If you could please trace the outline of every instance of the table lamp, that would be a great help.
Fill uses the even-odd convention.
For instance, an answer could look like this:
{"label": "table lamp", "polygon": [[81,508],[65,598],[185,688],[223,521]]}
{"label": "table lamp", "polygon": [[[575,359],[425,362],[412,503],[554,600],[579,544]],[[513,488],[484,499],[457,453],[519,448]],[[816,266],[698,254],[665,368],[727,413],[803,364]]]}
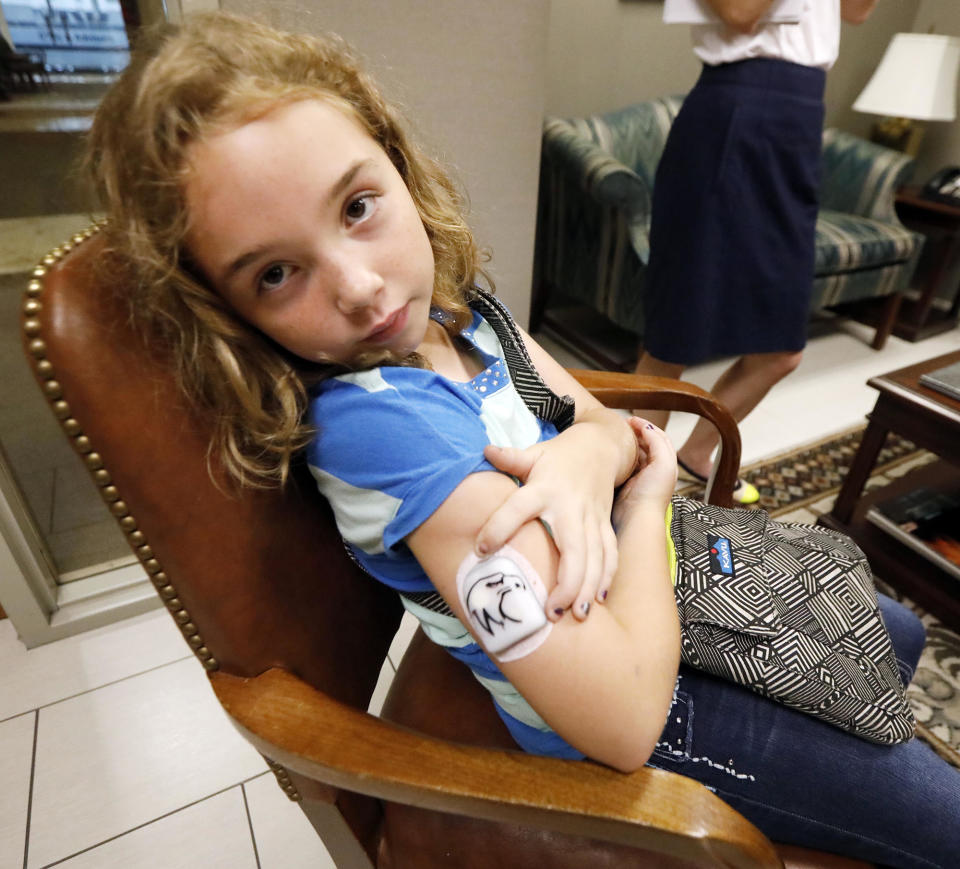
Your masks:
{"label": "table lamp", "polygon": [[960,57],[960,38],[937,34],[899,33],[894,35],[878,67],[853,106],[853,110],[886,116],[874,126],[874,140],[916,157],[923,129],[911,121],[953,121],[956,117],[956,87]]}

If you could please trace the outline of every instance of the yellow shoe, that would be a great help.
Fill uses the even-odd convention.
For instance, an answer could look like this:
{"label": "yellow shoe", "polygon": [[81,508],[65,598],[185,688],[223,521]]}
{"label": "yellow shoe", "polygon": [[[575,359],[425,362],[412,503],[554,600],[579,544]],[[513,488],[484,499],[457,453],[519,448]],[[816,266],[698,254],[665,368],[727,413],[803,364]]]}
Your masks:
{"label": "yellow shoe", "polygon": [[[732,499],[739,504],[747,505],[756,504],[759,500],[760,494],[756,487],[739,477],[736,481],[732,494]],[[707,484],[707,479],[702,475],[691,469],[678,457],[677,462],[678,466],[690,477],[695,481],[703,484]]]}
{"label": "yellow shoe", "polygon": [[756,487],[750,483],[738,477],[732,494],[733,500],[740,504],[749,505],[757,503],[760,498],[760,494]]}

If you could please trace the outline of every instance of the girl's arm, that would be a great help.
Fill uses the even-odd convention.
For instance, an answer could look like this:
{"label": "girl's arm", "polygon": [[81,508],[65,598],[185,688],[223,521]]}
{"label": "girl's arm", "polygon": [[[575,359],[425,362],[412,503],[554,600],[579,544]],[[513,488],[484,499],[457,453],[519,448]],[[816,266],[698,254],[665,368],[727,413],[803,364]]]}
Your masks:
{"label": "girl's arm", "polygon": [[[524,657],[499,665],[502,672],[552,728],[575,747],[594,759],[629,772],[647,761],[662,730],[672,695],[679,660],[679,628],[671,581],[668,575],[664,514],[677,472],[671,447],[662,431],[652,428],[642,434],[645,466],[618,499],[620,557],[615,582],[607,601],[586,623],[566,617],[553,624],[544,642]],[[513,484],[501,474],[483,472],[470,475],[406,541],[444,598],[480,642],[459,598],[456,576],[484,519],[512,494]],[[558,552],[540,524],[528,522],[509,542],[537,573],[549,590],[556,584]]]}
{"label": "girl's arm", "polygon": [[521,333],[534,366],[548,386],[557,394],[573,396],[576,406],[575,423],[558,437],[522,450],[489,446],[484,455],[496,468],[517,477],[525,484],[494,511],[477,536],[477,553],[495,551],[526,523],[539,517],[549,525],[561,557],[557,583],[545,607],[549,617],[556,618],[556,610],[571,609],[577,618],[586,618],[592,600],[603,602],[617,569],[617,546],[610,519],[614,489],[628,478],[637,464],[638,449],[634,436],[624,417],[604,407],[525,332]]}

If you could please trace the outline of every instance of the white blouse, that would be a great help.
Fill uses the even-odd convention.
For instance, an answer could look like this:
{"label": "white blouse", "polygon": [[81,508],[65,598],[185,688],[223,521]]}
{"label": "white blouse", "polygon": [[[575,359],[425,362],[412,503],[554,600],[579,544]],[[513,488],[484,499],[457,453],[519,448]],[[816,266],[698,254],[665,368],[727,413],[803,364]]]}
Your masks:
{"label": "white blouse", "polygon": [[[804,0],[804,9],[799,23],[761,24],[753,34],[740,33],[729,28],[717,19],[717,23],[691,24],[691,33],[695,54],[707,65],[725,64],[756,57],[780,59],[807,66],[829,69],[838,55],[841,23],[840,0]],[[666,0],[664,17],[668,19],[671,0]],[[710,7],[705,0],[699,0],[710,18]]]}

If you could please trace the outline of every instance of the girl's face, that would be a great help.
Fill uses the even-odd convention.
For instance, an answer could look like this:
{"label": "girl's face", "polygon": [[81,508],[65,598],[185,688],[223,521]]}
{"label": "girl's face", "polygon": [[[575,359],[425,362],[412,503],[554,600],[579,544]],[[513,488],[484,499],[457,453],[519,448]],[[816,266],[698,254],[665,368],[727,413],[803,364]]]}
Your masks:
{"label": "girl's face", "polygon": [[383,150],[352,117],[321,100],[306,100],[282,106],[255,120],[193,144],[187,152],[189,173],[184,192],[191,222],[186,241],[190,252],[215,290],[242,318],[295,354],[307,360],[347,362],[363,351],[388,350],[404,355],[418,348],[425,336],[434,281],[434,255],[419,214],[403,180]]}

